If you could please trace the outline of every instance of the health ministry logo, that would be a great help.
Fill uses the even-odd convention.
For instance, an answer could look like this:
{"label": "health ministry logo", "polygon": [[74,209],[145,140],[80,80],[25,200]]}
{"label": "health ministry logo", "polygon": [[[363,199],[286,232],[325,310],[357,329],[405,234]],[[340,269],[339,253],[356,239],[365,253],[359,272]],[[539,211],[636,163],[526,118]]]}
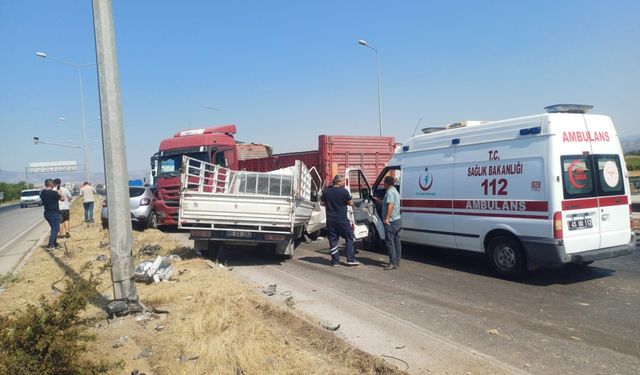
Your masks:
{"label": "health ministry logo", "polygon": [[424,192],[428,191],[432,186],[433,182],[433,178],[430,172],[425,174],[420,174],[418,184],[420,189]]}

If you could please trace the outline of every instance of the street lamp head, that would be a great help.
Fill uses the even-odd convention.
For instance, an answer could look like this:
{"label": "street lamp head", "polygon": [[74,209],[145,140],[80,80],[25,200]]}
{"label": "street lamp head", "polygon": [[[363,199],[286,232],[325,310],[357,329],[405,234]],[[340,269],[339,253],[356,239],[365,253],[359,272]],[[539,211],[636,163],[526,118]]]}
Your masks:
{"label": "street lamp head", "polygon": [[46,58],[47,57],[46,53],[42,52],[36,52],[36,56],[43,58]]}
{"label": "street lamp head", "polygon": [[359,41],[358,39],[358,44],[365,46],[368,46],[368,42],[366,40],[360,39]]}

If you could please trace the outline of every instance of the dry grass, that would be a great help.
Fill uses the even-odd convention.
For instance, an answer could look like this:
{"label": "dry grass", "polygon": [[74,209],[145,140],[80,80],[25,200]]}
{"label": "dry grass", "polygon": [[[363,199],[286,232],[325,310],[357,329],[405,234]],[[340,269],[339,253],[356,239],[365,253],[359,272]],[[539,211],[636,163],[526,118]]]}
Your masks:
{"label": "dry grass", "polygon": [[[134,231],[134,264],[154,256],[138,256],[138,249],[146,244],[160,245],[160,255],[179,254],[184,260],[173,263],[174,275],[171,281],[148,285],[136,283],[140,300],[148,306],[169,312],[137,317],[120,318],[110,322],[105,320],[89,330],[99,338],[86,355],[94,357],[126,362],[122,374],[128,374],[134,369],[154,374],[388,374],[402,373],[380,359],[355,349],[311,320],[283,307],[275,306],[252,291],[250,287],[221,267],[212,268],[203,260],[196,257],[191,249],[182,248],[162,232],[155,230]],[[67,250],[50,253],[38,248],[16,280],[8,285],[6,291],[0,295],[0,313],[6,313],[36,302],[42,293],[55,298],[65,278],[78,271],[83,263],[91,261],[96,272],[105,262],[95,260],[101,254],[109,256],[107,232],[100,229],[99,225],[87,226],[82,222],[82,203],[75,201],[71,213],[72,239],[61,241]],[[107,271],[99,288],[103,298],[94,300],[86,313],[90,316],[104,316],[104,303],[112,296],[111,283]],[[112,344],[125,335],[128,339],[120,347],[114,348]],[[133,359],[146,348],[152,352],[148,357]]]}

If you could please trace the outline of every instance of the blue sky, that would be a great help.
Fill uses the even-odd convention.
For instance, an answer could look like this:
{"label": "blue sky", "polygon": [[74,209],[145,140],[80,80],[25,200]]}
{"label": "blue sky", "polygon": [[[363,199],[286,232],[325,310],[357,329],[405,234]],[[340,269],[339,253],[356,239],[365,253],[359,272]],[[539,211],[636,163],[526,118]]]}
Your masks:
{"label": "blue sky", "polygon": [[[366,38],[380,53],[384,133],[402,142],[411,136],[420,118],[420,127],[441,125],[463,120],[494,120],[543,112],[543,106],[558,103],[594,104],[594,112],[611,115],[621,136],[639,135],[637,115],[640,93],[640,1],[633,1],[339,1],[113,1],[113,7],[129,170],[145,170],[160,141],[181,129],[236,123],[239,140],[271,144],[276,152],[316,149],[318,134],[378,135],[375,53],[356,42]],[[91,0],[24,1],[0,0],[0,170],[22,171],[30,161],[83,160],[80,150],[31,143],[34,135],[51,142],[82,144],[79,86],[76,68],[36,57],[36,50],[78,64],[93,63],[95,56]],[[96,72],[93,67],[83,68],[90,171],[102,171],[102,157]]]}

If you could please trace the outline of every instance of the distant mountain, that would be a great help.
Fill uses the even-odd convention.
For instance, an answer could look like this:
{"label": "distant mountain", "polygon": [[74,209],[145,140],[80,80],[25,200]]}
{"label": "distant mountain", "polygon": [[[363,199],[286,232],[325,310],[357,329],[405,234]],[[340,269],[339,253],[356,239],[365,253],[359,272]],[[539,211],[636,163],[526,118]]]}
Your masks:
{"label": "distant mountain", "polygon": [[636,136],[631,136],[621,137],[620,142],[621,140],[621,146],[623,150],[624,153],[635,151],[639,151],[640,149],[640,135],[634,135]]}
{"label": "distant mountain", "polygon": [[[43,173],[33,174],[26,176],[25,172],[0,170],[0,182],[13,183],[17,183],[21,181],[27,181],[36,185],[43,185],[45,178],[60,178],[66,183],[74,183],[81,184],[84,180],[84,176],[82,171],[58,173],[47,174]],[[94,185],[104,183],[105,178],[103,173],[90,173],[90,182]],[[136,171],[129,171],[129,179],[144,179],[148,177],[148,171],[140,170]]]}

